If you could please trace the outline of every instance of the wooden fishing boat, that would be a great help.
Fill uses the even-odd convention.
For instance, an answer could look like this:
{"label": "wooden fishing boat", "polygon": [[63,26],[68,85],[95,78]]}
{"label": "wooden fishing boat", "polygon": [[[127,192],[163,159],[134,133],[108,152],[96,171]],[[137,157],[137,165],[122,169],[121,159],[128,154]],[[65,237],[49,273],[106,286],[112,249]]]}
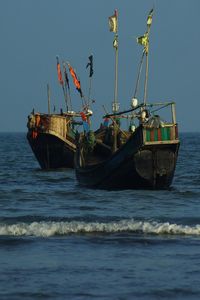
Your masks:
{"label": "wooden fishing boat", "polygon": [[[147,103],[146,99],[147,91],[148,58],[149,42],[149,32],[151,24],[153,9],[148,16],[147,23],[148,30],[143,37],[140,37],[140,42],[144,47],[139,72],[140,76],[143,59],[146,56],[146,71],[143,103],[139,104],[136,96],[139,84],[140,77],[138,76],[135,93],[131,103],[131,108],[122,112],[118,112],[119,104],[117,101],[117,73],[115,75],[115,95],[113,105],[113,113],[104,115],[106,122],[95,132],[90,131],[81,133],[77,139],[77,150],[75,156],[75,161],[76,177],[81,185],[93,188],[114,189],[166,189],[171,185],[174,175],[177,160],[180,141],[178,137],[178,126],[176,121],[175,102]],[[117,13],[114,14],[112,22],[115,34],[116,64],[115,72],[117,72],[117,53],[118,48],[117,37]],[[123,130],[120,124],[123,119],[130,120],[128,130]],[[164,119],[157,113],[162,110]],[[108,119],[113,123],[108,126]],[[166,122],[165,118],[169,118]]]}
{"label": "wooden fishing boat", "polygon": [[[32,150],[42,169],[74,168],[74,156],[76,149],[75,136],[77,127],[83,123],[76,118],[81,118],[81,112],[74,112],[72,108],[68,76],[66,69],[66,64],[68,64],[70,72],[76,87],[82,98],[83,97],[80,82],[77,78],[75,72],[68,63],[63,62],[65,85],[62,76],[60,64],[57,55],[57,64],[58,80],[62,87],[66,104],[66,113],[61,110],[60,114],[50,113],[50,92],[49,85],[47,85],[48,99],[48,114],[38,113],[31,113],[28,117],[27,128],[28,126],[27,138]],[[91,115],[93,112],[86,107],[86,115]]]}
{"label": "wooden fishing boat", "polygon": [[72,168],[74,167],[74,155],[76,150],[75,137],[75,132],[73,129],[73,116],[69,114],[43,114],[37,113],[35,114],[30,114],[28,117],[28,121],[27,128],[28,126],[27,138],[32,150],[42,169]]}
{"label": "wooden fishing boat", "polygon": [[[77,178],[80,184],[89,187],[109,189],[133,189],[142,188],[163,189],[167,188],[171,185],[173,178],[179,149],[178,128],[175,118],[169,123],[165,123],[160,121],[159,117],[154,115],[147,121],[142,122],[133,132],[129,131],[123,131],[118,128],[116,134],[114,131],[114,123],[109,127],[100,129],[95,132],[93,137],[93,141],[91,144],[91,132],[87,135],[83,133],[79,136],[77,151],[75,155],[76,173]],[[166,103],[172,107],[175,113],[175,103]],[[116,150],[114,144],[114,137],[115,133],[117,138]]]}

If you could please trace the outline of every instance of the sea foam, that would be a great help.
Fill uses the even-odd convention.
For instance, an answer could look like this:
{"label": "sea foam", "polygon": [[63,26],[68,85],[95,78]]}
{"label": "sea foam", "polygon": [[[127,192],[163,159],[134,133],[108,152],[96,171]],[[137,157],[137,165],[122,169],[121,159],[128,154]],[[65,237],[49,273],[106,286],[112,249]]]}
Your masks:
{"label": "sea foam", "polygon": [[108,233],[108,234],[124,232],[146,234],[151,234],[160,235],[164,234],[173,235],[200,235],[200,225],[198,224],[193,226],[172,224],[168,223],[169,222],[161,223],[152,221],[152,222],[134,220],[133,218],[128,220],[122,220],[114,222],[83,222],[79,221],[63,222],[56,222],[52,221],[46,222],[33,222],[29,224],[25,223],[18,223],[10,225],[6,224],[0,224],[0,235],[17,236],[30,236],[47,237],[59,235],[79,234],[90,233]]}

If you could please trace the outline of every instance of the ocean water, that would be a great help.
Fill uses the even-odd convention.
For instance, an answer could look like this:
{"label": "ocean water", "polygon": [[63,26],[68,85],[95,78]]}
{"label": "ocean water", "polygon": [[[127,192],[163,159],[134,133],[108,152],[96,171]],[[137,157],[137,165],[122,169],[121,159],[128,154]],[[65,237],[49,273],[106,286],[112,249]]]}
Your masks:
{"label": "ocean water", "polygon": [[181,144],[176,171],[172,187],[166,191],[148,191],[138,190],[114,191],[91,190],[79,187],[73,170],[41,171],[27,142],[25,133],[0,133],[0,299],[16,300],[31,299],[72,299],[76,300],[95,299],[115,300],[136,299],[200,299],[200,133],[180,133]]}

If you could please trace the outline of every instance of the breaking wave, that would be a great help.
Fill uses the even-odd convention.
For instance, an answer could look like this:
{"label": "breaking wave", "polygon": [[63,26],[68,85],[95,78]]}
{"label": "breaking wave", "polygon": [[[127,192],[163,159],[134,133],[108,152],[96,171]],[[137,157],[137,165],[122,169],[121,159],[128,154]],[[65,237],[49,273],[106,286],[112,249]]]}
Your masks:
{"label": "breaking wave", "polygon": [[0,236],[28,236],[47,237],[61,235],[79,234],[96,233],[102,233],[107,234],[128,232],[131,233],[150,234],[161,235],[165,234],[170,235],[200,235],[200,226],[199,224],[192,226],[185,225],[171,224],[167,222],[164,223],[143,221],[137,221],[133,219],[128,220],[123,220],[112,222],[88,222],[80,221],[60,222],[50,221],[33,222],[29,224],[25,223],[7,224],[0,224]]}

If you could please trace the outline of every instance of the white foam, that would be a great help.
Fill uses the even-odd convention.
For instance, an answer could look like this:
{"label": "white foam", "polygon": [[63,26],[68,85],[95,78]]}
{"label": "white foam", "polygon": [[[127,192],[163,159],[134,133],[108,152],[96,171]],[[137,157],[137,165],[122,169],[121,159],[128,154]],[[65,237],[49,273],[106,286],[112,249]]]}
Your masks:
{"label": "white foam", "polygon": [[25,223],[19,223],[11,225],[0,224],[0,235],[21,236],[33,236],[48,237],[58,235],[80,234],[83,233],[107,233],[128,232],[132,232],[134,233],[139,232],[145,234],[155,234],[160,235],[164,234],[175,235],[200,235],[200,225],[198,224],[194,226],[171,224],[167,222],[163,223],[154,222],[138,221],[132,219],[127,220],[123,220],[114,222],[103,223],[99,222],[82,222],[78,221],[64,222],[33,222],[29,224]]}

